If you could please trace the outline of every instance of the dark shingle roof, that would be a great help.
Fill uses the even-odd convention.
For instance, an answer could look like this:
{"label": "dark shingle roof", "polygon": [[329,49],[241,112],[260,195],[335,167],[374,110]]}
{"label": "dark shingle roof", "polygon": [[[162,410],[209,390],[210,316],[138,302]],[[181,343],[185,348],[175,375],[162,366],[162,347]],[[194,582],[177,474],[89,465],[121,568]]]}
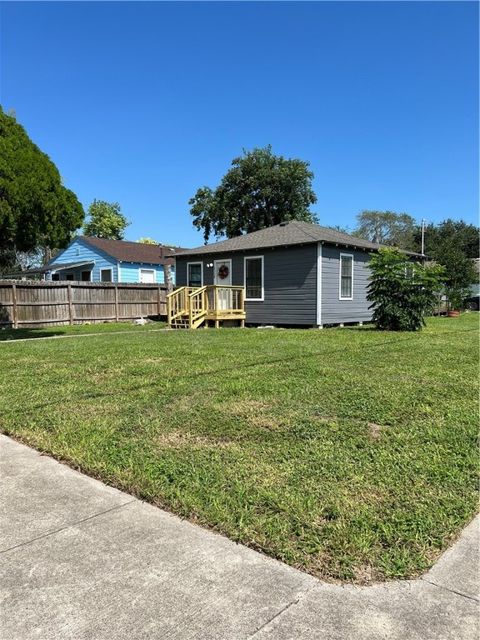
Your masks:
{"label": "dark shingle roof", "polygon": [[122,262],[134,262],[152,264],[173,264],[171,256],[174,250],[172,247],[161,245],[152,245],[128,241],[113,240],[87,236],[80,236],[79,239],[88,244],[98,249]]}
{"label": "dark shingle roof", "polygon": [[192,249],[175,251],[175,255],[193,255],[225,252],[244,251],[281,246],[315,243],[321,241],[327,243],[338,244],[367,249],[377,250],[382,246],[373,242],[315,224],[298,221],[290,221],[247,234],[222,241],[210,245],[206,245]]}

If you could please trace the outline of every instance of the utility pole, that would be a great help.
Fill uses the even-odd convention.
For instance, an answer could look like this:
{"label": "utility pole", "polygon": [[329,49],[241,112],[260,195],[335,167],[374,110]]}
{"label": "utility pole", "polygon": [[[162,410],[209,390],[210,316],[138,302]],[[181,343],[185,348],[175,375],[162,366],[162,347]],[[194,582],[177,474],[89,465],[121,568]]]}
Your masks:
{"label": "utility pole", "polygon": [[425,219],[422,218],[421,225],[421,253],[423,257],[425,254]]}

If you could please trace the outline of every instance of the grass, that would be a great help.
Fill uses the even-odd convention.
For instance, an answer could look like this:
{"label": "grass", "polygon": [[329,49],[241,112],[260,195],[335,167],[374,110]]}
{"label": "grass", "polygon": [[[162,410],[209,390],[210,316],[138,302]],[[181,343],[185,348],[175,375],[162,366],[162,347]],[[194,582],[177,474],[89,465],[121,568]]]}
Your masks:
{"label": "grass", "polygon": [[116,333],[122,331],[132,331],[141,332],[166,327],[164,322],[155,321],[149,322],[145,325],[134,325],[133,322],[116,322],[96,323],[92,324],[62,325],[53,327],[8,329],[4,328],[0,329],[0,342],[3,341],[49,337],[56,337],[74,335],[86,335],[100,333]]}
{"label": "grass", "polygon": [[382,333],[370,329],[284,330],[227,329],[186,332],[144,332],[74,339],[11,343],[0,345],[1,371],[0,427],[3,431],[109,483],[322,578],[361,582],[413,576],[428,568],[474,514],[477,506],[478,340],[478,315],[468,313],[457,319],[436,318],[420,333]]}

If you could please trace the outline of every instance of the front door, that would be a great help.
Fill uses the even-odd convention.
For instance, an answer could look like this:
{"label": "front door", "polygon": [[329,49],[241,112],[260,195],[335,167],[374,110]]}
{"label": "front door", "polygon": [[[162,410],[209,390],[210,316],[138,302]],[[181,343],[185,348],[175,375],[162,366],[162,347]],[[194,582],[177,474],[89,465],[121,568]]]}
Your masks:
{"label": "front door", "polygon": [[[214,284],[220,287],[224,286],[224,287],[232,285],[232,260],[214,260]],[[219,310],[231,309],[232,304],[232,291],[228,289],[223,289],[219,288],[217,293],[218,299],[218,306]]]}

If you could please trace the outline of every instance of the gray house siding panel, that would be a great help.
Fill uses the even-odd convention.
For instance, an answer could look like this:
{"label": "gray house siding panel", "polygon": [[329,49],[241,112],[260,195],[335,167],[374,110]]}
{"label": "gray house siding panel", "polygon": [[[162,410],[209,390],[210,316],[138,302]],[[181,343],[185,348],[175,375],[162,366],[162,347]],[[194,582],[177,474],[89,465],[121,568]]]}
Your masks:
{"label": "gray house siding panel", "polygon": [[316,322],[317,256],[317,244],[271,249],[206,256],[177,256],[176,261],[177,286],[187,285],[187,262],[203,262],[204,285],[213,284],[214,269],[206,266],[216,260],[232,259],[232,284],[244,286],[244,257],[264,255],[264,301],[246,302],[246,322],[254,324],[303,325],[313,326]]}
{"label": "gray house siding panel", "polygon": [[[182,286],[186,286],[187,282],[186,283],[187,275],[187,258],[181,258],[177,257],[175,262],[176,284],[178,287]],[[189,260],[193,262],[193,259]]]}
{"label": "gray house siding panel", "polygon": [[[314,325],[316,321],[317,248],[315,244],[271,250],[267,249],[263,251],[253,252],[243,255],[264,255],[264,302],[246,302],[247,322],[262,324]],[[243,282],[243,264],[242,266],[242,284]]]}
{"label": "gray house siding panel", "polygon": [[[331,324],[351,322],[367,321],[371,319],[372,313],[369,309],[369,303],[366,299],[369,274],[368,262],[370,258],[368,252],[323,245],[322,250],[322,324]],[[353,300],[340,300],[339,293],[340,271],[340,253],[346,253],[354,256],[353,275]]]}

